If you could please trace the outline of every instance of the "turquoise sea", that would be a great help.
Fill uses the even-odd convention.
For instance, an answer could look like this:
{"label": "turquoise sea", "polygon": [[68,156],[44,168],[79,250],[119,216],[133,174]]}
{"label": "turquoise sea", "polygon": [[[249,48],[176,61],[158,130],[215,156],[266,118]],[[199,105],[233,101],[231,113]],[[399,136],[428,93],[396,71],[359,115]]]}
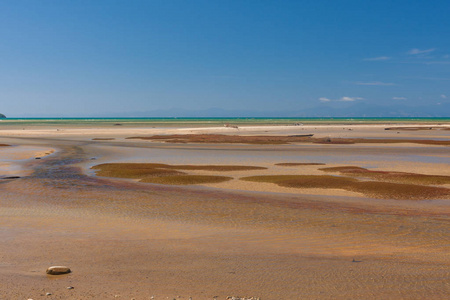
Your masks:
{"label": "turquoise sea", "polygon": [[0,119],[0,128],[23,127],[38,127],[57,126],[62,127],[66,126],[85,127],[103,127],[116,126],[139,127],[198,127],[221,126],[226,124],[242,126],[263,125],[283,125],[306,124],[450,124],[450,118],[7,118],[5,119]]}

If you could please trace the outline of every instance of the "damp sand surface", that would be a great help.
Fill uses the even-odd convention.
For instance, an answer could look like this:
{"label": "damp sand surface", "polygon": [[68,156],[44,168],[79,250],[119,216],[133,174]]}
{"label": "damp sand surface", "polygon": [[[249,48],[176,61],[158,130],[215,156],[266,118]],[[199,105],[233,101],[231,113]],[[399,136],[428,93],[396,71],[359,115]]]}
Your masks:
{"label": "damp sand surface", "polygon": [[[361,193],[339,189],[281,187],[273,183],[243,181],[242,177],[278,175],[331,175],[320,168],[354,166],[369,170],[450,176],[448,147],[440,145],[394,144],[377,144],[307,145],[293,144],[273,145],[165,143],[125,139],[134,134],[118,127],[119,132],[108,131],[105,135],[115,140],[92,140],[101,137],[100,132],[64,135],[56,131],[50,134],[15,137],[11,134],[0,141],[18,147],[40,147],[55,149],[55,153],[38,159],[29,159],[21,166],[30,171],[29,175],[17,179],[0,181],[0,255],[0,293],[1,299],[149,299],[152,295],[156,299],[225,299],[229,296],[258,297],[265,299],[447,299],[450,293],[449,231],[450,208],[448,199],[405,200],[369,198]],[[170,185],[139,182],[135,179],[96,176],[94,166],[108,163],[162,164],[179,167],[165,168],[191,175],[233,177],[230,181],[188,185]],[[435,139],[437,131],[442,139],[448,138],[449,130],[404,130],[405,138]],[[371,128],[351,130],[355,136],[370,135],[381,139],[394,133],[390,130]],[[52,265],[68,265],[73,273],[59,276],[45,275],[45,269]],[[214,165],[245,166],[250,168],[224,170],[202,167]],[[331,127],[328,133],[321,127],[322,135],[337,136],[337,128]],[[280,128],[266,134],[279,134]],[[449,188],[444,182],[438,187]]]}
{"label": "damp sand surface", "polygon": [[54,153],[56,151],[50,146],[45,147],[43,146],[17,145],[9,145],[4,147],[0,147],[0,179],[4,178],[22,176],[31,174],[32,171],[28,168],[26,166],[31,160],[36,159],[41,159]]}

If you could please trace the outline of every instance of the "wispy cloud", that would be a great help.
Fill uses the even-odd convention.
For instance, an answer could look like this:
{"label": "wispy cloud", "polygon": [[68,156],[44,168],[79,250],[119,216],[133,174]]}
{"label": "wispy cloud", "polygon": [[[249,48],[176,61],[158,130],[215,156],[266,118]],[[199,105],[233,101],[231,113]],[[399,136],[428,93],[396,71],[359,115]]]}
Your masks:
{"label": "wispy cloud", "polygon": [[407,54],[411,55],[415,55],[424,54],[430,53],[436,50],[437,49],[433,48],[421,50],[417,48],[414,48],[407,52]]}
{"label": "wispy cloud", "polygon": [[407,100],[407,98],[405,97],[392,97],[393,100]]}
{"label": "wispy cloud", "polygon": [[440,98],[445,99],[448,97],[444,94],[442,94],[441,96],[440,94]]}
{"label": "wispy cloud", "polygon": [[384,61],[392,59],[390,58],[392,57],[384,56],[379,56],[381,57],[366,58],[362,60],[367,61]]}
{"label": "wispy cloud", "polygon": [[332,99],[324,97],[322,97],[318,98],[319,101],[324,102],[332,102],[337,101],[350,102],[358,100],[364,100],[364,98],[360,97],[351,97],[345,96],[338,99]]}
{"label": "wispy cloud", "polygon": [[341,98],[338,101],[350,102],[358,100],[362,100],[365,98],[359,97],[351,97],[345,96]]}
{"label": "wispy cloud", "polygon": [[374,82],[355,82],[356,85],[360,85],[375,86],[393,86],[397,84],[392,83],[388,83],[376,81],[372,81]]}

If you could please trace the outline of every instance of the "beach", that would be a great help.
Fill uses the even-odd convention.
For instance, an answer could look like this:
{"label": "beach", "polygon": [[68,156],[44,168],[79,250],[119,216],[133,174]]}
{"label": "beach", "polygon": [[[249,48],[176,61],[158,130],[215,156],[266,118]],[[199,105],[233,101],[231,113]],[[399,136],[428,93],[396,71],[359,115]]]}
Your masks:
{"label": "beach", "polygon": [[[377,299],[448,299],[450,292],[450,144],[450,122],[379,122],[368,124],[349,121],[311,124],[203,124],[199,126],[186,125],[132,124],[115,120],[104,124],[15,124],[0,127],[0,237],[0,299],[215,299]],[[69,266],[72,272],[65,275],[47,275],[44,270],[55,265]]]}

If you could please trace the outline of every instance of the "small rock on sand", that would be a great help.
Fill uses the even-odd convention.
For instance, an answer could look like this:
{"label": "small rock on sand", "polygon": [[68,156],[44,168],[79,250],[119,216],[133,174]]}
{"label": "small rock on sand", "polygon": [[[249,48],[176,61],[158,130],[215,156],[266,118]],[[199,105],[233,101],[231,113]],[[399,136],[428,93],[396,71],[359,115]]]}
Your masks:
{"label": "small rock on sand", "polygon": [[47,274],[54,275],[66,274],[71,272],[70,268],[69,268],[65,266],[50,266],[46,271]]}

